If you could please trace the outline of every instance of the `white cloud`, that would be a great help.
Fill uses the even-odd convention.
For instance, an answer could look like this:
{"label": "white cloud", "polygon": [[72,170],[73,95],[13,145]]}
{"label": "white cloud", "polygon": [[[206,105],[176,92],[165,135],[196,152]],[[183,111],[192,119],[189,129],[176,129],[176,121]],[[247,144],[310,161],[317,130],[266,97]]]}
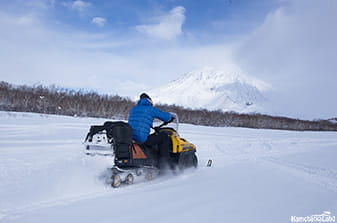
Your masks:
{"label": "white cloud", "polygon": [[333,0],[324,0],[320,1],[312,0],[286,0],[284,6],[269,14],[262,25],[256,29],[254,33],[242,44],[237,54],[237,58],[243,68],[269,82],[277,88],[272,96],[274,103],[279,107],[275,110],[284,111],[288,110],[291,113],[303,117],[324,117],[335,116],[337,113],[337,104],[333,102],[333,95],[337,95],[337,88],[333,86],[337,83],[337,64],[335,61],[337,57],[337,31],[336,27],[337,15],[337,2]]}
{"label": "white cloud", "polygon": [[[0,8],[0,29],[2,33],[0,41],[1,80],[19,84],[56,84],[64,87],[94,89],[106,93],[116,93],[130,96],[137,95],[144,90],[154,88],[177,78],[184,73],[205,66],[222,67],[226,70],[226,61],[230,61],[232,48],[225,44],[213,44],[209,42],[204,44],[196,44],[196,41],[181,42],[187,39],[175,41],[165,45],[152,39],[137,35],[133,32],[115,34],[106,32],[97,34],[72,30],[55,29],[55,26],[48,26],[48,7],[36,7],[33,11],[26,8],[23,14],[21,9],[13,13]],[[334,98],[337,94],[336,77],[337,65],[335,61],[337,50],[337,31],[335,27],[337,2],[326,0],[319,1],[311,0],[284,0],[284,7],[272,12],[258,28],[241,44],[234,62],[239,61],[239,65],[244,72],[270,83],[275,91],[271,96],[276,110],[285,115],[284,111],[295,111],[307,117],[321,118],[335,116],[337,110]],[[185,8],[178,7],[153,19],[151,23],[136,27],[138,31],[153,37],[168,40],[176,39],[183,33],[182,26],[185,20]]]}
{"label": "white cloud", "polygon": [[91,3],[80,0],[76,0],[72,2],[64,2],[63,4],[64,6],[69,8],[72,9],[76,10],[80,12],[83,12],[84,11],[91,6]]}
{"label": "white cloud", "polygon": [[[92,89],[106,93],[118,93],[119,95],[134,96],[143,91],[157,87],[162,84],[171,81],[184,73],[203,65],[215,65],[223,63],[223,53],[227,48],[218,46],[210,47],[199,47],[183,48],[175,46],[164,46],[152,45],[142,39],[132,39],[126,36],[115,37],[111,34],[92,34],[73,31],[57,31],[38,23],[29,23],[23,26],[17,23],[4,24],[5,20],[0,12],[0,28],[4,34],[0,41],[1,80],[17,84],[31,84],[40,83],[46,85],[56,84],[63,87]],[[13,21],[12,15],[8,15],[7,21]]]}
{"label": "white cloud", "polygon": [[[36,17],[32,15],[21,15],[23,16],[11,17],[2,16],[2,20],[1,23],[5,23],[14,25],[29,26],[35,24],[39,22],[37,17]],[[8,21],[3,21],[6,20]]]}
{"label": "white cloud", "polygon": [[166,40],[171,40],[176,38],[180,35],[182,34],[182,26],[185,20],[185,8],[181,6],[177,6],[170,11],[166,14],[155,18],[151,18],[155,21],[154,24],[141,25],[137,26],[136,25],[136,30],[142,33],[144,33],[152,37],[154,37]]}
{"label": "white cloud", "polygon": [[104,27],[106,22],[108,21],[104,18],[102,17],[94,17],[93,19],[92,17],[91,23],[92,23],[100,27]]}
{"label": "white cloud", "polygon": [[[175,79],[184,73],[205,65],[220,66],[227,57],[223,56],[228,52],[227,46],[199,46],[183,47],[173,44],[165,46],[161,43],[154,43],[151,39],[135,37],[121,33],[117,36],[110,33],[95,34],[73,30],[56,30],[52,27],[43,24],[43,17],[38,19],[22,19],[21,23],[15,22],[18,18],[11,14],[3,15],[0,8],[0,30],[4,31],[0,39],[0,56],[1,66],[0,75],[2,80],[17,84],[29,84],[40,83],[45,85],[54,84],[66,87],[93,89],[106,93],[116,93],[129,96],[137,95],[142,91],[151,89]],[[20,25],[25,21],[25,25]]]}

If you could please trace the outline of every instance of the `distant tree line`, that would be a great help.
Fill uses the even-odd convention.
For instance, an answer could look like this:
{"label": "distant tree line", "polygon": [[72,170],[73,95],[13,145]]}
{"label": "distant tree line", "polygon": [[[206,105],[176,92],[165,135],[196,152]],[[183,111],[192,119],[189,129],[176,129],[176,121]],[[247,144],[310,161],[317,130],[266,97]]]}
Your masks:
{"label": "distant tree line", "polygon": [[[23,85],[17,86],[4,82],[0,82],[0,110],[6,111],[29,112],[33,112],[47,114],[53,114],[86,117],[98,117],[110,119],[127,119],[129,111],[136,103],[128,98],[121,97],[117,95],[102,95],[95,92],[79,91],[53,86],[45,87],[40,85],[36,86],[29,86]],[[157,105],[160,109],[178,114],[180,122],[198,125],[213,126],[224,126],[241,127],[271,129],[296,130],[304,131],[308,130],[315,131],[337,131],[337,122],[329,120],[317,120],[313,121],[296,119],[284,117],[279,117],[261,114],[242,114],[234,112],[210,111],[205,109],[194,110],[174,105]]]}
{"label": "distant tree line", "polygon": [[0,110],[23,112],[32,112],[48,114],[53,114],[73,116],[90,117],[98,117],[123,119],[127,118],[128,111],[134,106],[134,102],[129,99],[121,97],[117,95],[113,96],[107,95],[100,95],[95,92],[91,92],[77,91],[69,89],[56,87],[57,86],[45,87],[40,85],[36,86],[29,86],[23,85],[19,86],[15,86],[5,82],[0,82]]}
{"label": "distant tree line", "polygon": [[246,114],[242,114],[234,112],[224,112],[219,110],[215,111],[201,110],[192,110],[184,108],[178,106],[166,105],[160,105],[159,108],[177,113],[179,118],[181,122],[193,124],[197,125],[214,126],[220,126],[243,127],[263,129],[276,129],[287,130],[310,131],[337,131],[337,123],[330,120],[319,120],[313,121],[296,119],[292,118],[275,116],[260,114],[256,113]]}

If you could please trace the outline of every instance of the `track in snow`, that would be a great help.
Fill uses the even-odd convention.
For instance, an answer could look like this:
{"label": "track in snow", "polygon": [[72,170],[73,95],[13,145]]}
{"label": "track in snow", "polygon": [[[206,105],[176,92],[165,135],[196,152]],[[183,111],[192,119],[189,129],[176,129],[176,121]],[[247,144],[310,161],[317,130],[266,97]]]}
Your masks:
{"label": "track in snow", "polygon": [[[96,124],[101,124],[106,120],[0,112],[0,152],[1,156],[0,169],[0,222],[11,223],[76,221],[85,222],[110,222],[113,215],[115,221],[132,222],[141,220],[150,223],[157,222],[159,218],[164,222],[203,222],[207,221],[224,222],[250,222],[255,223],[268,222],[279,223],[288,222],[291,215],[306,216],[312,214],[320,214],[323,209],[337,214],[337,165],[334,158],[337,154],[337,132],[297,132],[232,128],[215,128],[181,124],[179,134],[196,145],[200,169],[173,177],[158,178],[150,182],[144,182],[115,190],[106,186],[97,178],[112,162],[109,158],[84,156],[82,142],[90,126]],[[122,215],[130,212],[125,208],[137,203],[132,215]],[[213,159],[213,166],[209,168],[204,167],[209,159]],[[184,209],[188,208],[188,213],[175,211]],[[91,212],[82,210],[99,210],[99,212]],[[299,193],[302,197],[294,202]]]}
{"label": "track in snow", "polygon": [[267,157],[263,159],[268,162],[267,166],[271,164],[276,165],[280,169],[284,170],[298,178],[307,182],[318,185],[324,188],[333,192],[337,193],[337,171],[333,169],[324,168],[311,166],[312,165],[298,163],[296,162],[292,162],[278,158],[272,157]]}

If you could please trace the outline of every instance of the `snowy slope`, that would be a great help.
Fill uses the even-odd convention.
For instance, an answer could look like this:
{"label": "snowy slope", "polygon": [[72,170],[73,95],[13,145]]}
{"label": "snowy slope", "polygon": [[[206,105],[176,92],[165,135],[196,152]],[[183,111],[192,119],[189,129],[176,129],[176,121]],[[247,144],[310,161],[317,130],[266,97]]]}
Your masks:
{"label": "snowy slope", "polygon": [[248,112],[265,112],[264,104],[267,100],[263,94],[270,86],[262,81],[256,79],[245,74],[237,67],[233,64],[228,64],[225,69],[218,69],[210,67],[206,67],[202,69],[187,73],[180,78],[164,86],[155,89],[149,92],[155,102],[158,102],[170,104],[175,104],[190,108],[205,108],[211,110],[215,110],[219,109],[225,111]]}
{"label": "snowy slope", "polygon": [[[104,186],[99,179],[100,174],[111,164],[111,159],[100,157],[87,157],[83,154],[82,141],[90,125],[103,123],[103,119],[79,118],[45,115],[0,112],[0,223],[24,223],[95,222],[99,223],[124,222],[170,223],[175,222],[220,222],[279,223],[290,222],[291,216],[307,216],[321,214],[325,211],[330,211],[332,216],[337,216],[337,132],[296,132],[234,128],[219,128],[195,126],[185,124],[180,126],[180,134],[197,145],[200,164],[199,169],[176,176],[169,176],[126,187],[115,189]],[[209,158],[213,158],[213,167],[207,168],[205,164]]]}

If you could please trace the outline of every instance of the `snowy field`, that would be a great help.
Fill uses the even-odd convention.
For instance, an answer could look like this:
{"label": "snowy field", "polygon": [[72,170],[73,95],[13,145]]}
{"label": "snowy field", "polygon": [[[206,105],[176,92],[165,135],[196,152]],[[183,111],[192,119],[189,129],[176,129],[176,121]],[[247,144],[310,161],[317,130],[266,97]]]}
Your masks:
{"label": "snowy field", "polygon": [[[18,222],[22,223],[85,222],[91,223],[134,222],[156,223],[161,222],[173,223],[182,222],[210,222],[289,223],[292,216],[301,217],[320,215],[325,211],[329,211],[331,216],[337,216],[337,132],[301,132],[245,129],[241,128],[219,128],[184,125],[180,125],[180,135],[197,145],[197,154],[199,158],[199,169],[175,176],[168,176],[116,189],[107,187],[99,179],[100,174],[111,164],[111,159],[103,157],[89,157],[84,155],[82,143],[90,125],[104,123],[104,119],[82,118],[22,113],[0,112],[0,223]],[[213,159],[213,167],[206,167],[207,159]]]}

